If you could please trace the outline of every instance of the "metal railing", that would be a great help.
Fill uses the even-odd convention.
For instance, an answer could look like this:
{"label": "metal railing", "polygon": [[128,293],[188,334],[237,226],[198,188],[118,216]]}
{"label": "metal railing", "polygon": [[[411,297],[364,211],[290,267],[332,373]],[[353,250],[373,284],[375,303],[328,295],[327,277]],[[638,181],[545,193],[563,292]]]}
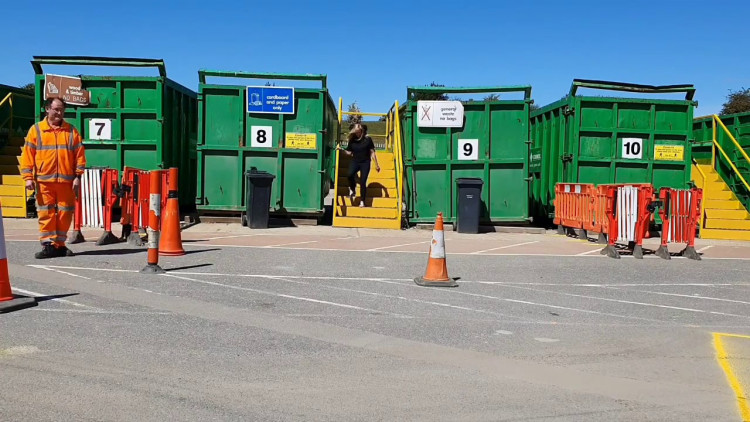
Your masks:
{"label": "metal railing", "polygon": [[0,102],[0,108],[6,105],[6,103],[9,108],[9,115],[4,121],[0,122],[0,130],[6,127],[8,128],[8,132],[10,135],[13,131],[13,119],[15,114],[13,100],[14,96],[19,97],[23,97],[33,99],[33,95],[27,95],[14,92],[9,92]]}
{"label": "metal railing", "polygon": [[[381,117],[385,117],[386,129],[386,134],[368,134],[369,136],[385,138],[384,144],[380,145],[376,144],[376,150],[381,150],[392,153],[394,157],[397,196],[398,218],[402,219],[403,197],[403,144],[402,140],[399,110],[399,102],[396,100],[387,113],[376,113],[354,112],[343,111],[343,99],[339,97],[338,120],[340,125],[344,115],[374,116]],[[336,149],[335,169],[336,175],[334,185],[334,189],[336,193],[335,197],[338,198],[338,194],[339,180],[338,173],[340,162],[340,151]],[[337,145],[342,147],[347,140],[341,137]],[[346,133],[343,129],[340,135],[344,135]],[[334,207],[334,219],[336,216],[336,211]],[[339,205],[337,200],[335,206]]]}
{"label": "metal railing", "polygon": [[[700,168],[698,162],[694,159],[691,160],[695,169],[700,175],[702,180],[701,187],[704,194],[704,198],[708,198],[709,189],[708,180],[706,174]],[[704,229],[705,221],[705,200],[700,202],[700,218],[698,222],[699,231],[700,230]]]}
{"label": "metal railing", "polygon": [[721,126],[724,133],[729,138],[736,149],[740,152],[746,163],[750,166],[750,158],[736,139],[731,132],[721,120],[719,116],[714,114],[712,118],[714,122],[713,127],[712,165],[712,168],[716,169],[716,150],[718,149],[724,159],[741,181],[750,194],[750,185],[742,174],[737,168],[732,160],[719,143],[717,137],[717,125]]}

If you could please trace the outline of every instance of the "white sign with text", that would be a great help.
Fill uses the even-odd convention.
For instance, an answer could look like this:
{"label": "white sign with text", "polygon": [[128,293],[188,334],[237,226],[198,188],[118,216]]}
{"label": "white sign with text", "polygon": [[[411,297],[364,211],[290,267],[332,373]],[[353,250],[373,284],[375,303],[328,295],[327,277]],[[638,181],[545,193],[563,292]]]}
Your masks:
{"label": "white sign with text", "polygon": [[463,104],[459,101],[417,101],[418,123],[418,127],[463,127],[464,111]]}

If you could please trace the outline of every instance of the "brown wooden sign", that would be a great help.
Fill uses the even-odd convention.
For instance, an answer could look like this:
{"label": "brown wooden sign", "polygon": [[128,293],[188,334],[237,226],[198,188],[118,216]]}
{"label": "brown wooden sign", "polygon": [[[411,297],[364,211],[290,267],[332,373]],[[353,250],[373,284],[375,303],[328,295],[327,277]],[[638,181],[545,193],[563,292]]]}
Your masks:
{"label": "brown wooden sign", "polygon": [[89,91],[83,89],[81,79],[73,77],[59,75],[45,74],[44,99],[53,98],[61,98],[66,104],[84,106],[89,105],[91,96]]}

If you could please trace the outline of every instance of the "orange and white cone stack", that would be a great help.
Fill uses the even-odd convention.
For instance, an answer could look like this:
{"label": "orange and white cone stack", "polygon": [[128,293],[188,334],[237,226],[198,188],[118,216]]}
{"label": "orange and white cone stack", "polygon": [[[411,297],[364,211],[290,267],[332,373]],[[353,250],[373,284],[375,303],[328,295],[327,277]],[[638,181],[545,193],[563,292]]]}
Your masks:
{"label": "orange and white cone stack", "polygon": [[140,272],[146,274],[161,274],[166,272],[158,264],[159,250],[161,206],[162,182],[161,184],[162,170],[151,170],[150,175],[149,218],[148,237],[147,266],[143,268]]}
{"label": "orange and white cone stack", "polygon": [[32,297],[16,297],[13,295],[10,283],[6,249],[5,244],[4,230],[2,216],[2,206],[0,203],[0,313],[3,313],[35,306],[37,305],[36,299]]}
{"label": "orange and white cone stack", "polygon": [[434,227],[426,272],[424,277],[419,277],[414,279],[415,283],[421,286],[436,287],[457,287],[458,285],[454,280],[448,276],[446,260],[444,228],[442,213],[438,213],[437,219]]}

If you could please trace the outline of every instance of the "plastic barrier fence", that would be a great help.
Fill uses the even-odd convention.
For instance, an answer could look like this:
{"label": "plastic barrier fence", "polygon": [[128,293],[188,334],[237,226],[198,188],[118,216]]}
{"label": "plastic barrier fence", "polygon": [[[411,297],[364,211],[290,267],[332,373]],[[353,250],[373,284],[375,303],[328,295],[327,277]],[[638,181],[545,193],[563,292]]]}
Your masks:
{"label": "plastic barrier fence", "polygon": [[662,188],[659,195],[663,205],[659,212],[663,222],[663,227],[660,246],[656,254],[665,259],[671,259],[667,247],[667,243],[685,243],[687,247],[679,254],[690,259],[701,260],[700,256],[695,249],[695,238],[699,220],[701,216],[701,205],[703,193],[701,189],[679,190],[668,188]]}
{"label": "plastic barrier fence", "polygon": [[620,257],[616,243],[626,243],[636,259],[643,259],[643,240],[649,237],[649,229],[657,208],[661,207],[659,212],[663,222],[661,243],[661,247],[656,251],[656,255],[669,260],[668,243],[684,243],[688,244],[680,255],[693,259],[700,259],[694,248],[694,243],[700,212],[702,193],[701,189],[679,190],[667,188],[662,189],[657,200],[653,186],[649,184],[611,184],[595,187],[590,184],[564,184],[556,184],[555,215],[554,221],[558,226],[558,232],[564,234],[567,229],[578,229],[580,237],[587,237],[587,231],[600,232],[600,241],[608,245],[600,252],[615,259]]}

